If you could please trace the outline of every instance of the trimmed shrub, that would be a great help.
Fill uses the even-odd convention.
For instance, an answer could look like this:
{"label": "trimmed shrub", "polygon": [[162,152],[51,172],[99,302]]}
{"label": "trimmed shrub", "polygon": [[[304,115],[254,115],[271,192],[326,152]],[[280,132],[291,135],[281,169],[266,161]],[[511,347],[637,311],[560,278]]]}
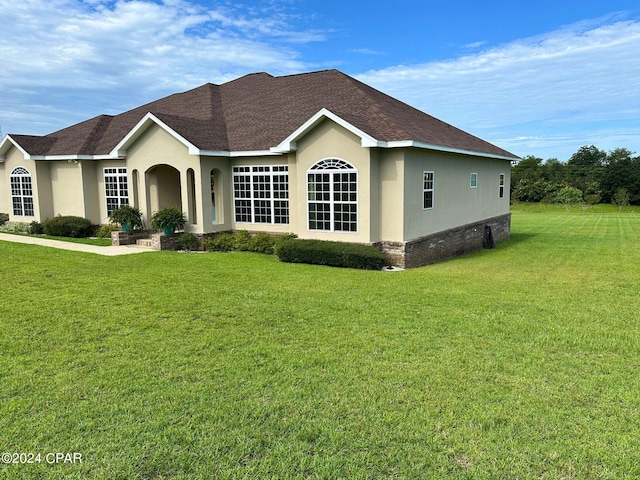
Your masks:
{"label": "trimmed shrub", "polygon": [[275,241],[275,237],[264,232],[257,232],[251,239],[249,245],[249,250],[256,253],[273,254],[274,250]]}
{"label": "trimmed shrub", "polygon": [[251,248],[251,244],[252,238],[250,234],[247,230],[241,230],[233,233],[234,239],[234,249],[238,251],[249,251]]}
{"label": "trimmed shrub", "polygon": [[113,231],[117,231],[119,230],[119,226],[115,224],[109,224],[107,225],[103,225],[98,228],[95,233],[95,236],[99,238],[111,238],[111,234]]}
{"label": "trimmed shrub", "polygon": [[9,214],[5,213],[0,213],[0,226],[4,225],[9,219]]}
{"label": "trimmed shrub", "polygon": [[180,235],[178,239],[178,243],[180,247],[184,250],[189,251],[198,250],[199,246],[199,242],[197,237],[192,233],[187,232]]}
{"label": "trimmed shrub", "polygon": [[30,232],[30,224],[22,222],[15,222],[11,223],[6,224],[8,225],[4,228],[7,231],[12,232],[29,234]]}
{"label": "trimmed shrub", "polygon": [[384,255],[373,246],[316,240],[306,240],[288,239],[279,243],[276,249],[276,254],[281,261],[293,263],[302,263],[371,270],[380,270],[385,264],[386,260]]}
{"label": "trimmed shrub", "polygon": [[45,220],[42,224],[44,233],[48,235],[57,236],[77,238],[85,238],[91,236],[92,230],[92,225],[89,219],[75,216],[58,216],[53,218]]}
{"label": "trimmed shrub", "polygon": [[212,238],[209,238],[203,241],[203,246],[205,251],[212,252],[229,252],[234,250],[234,244],[235,242],[234,235],[228,232],[223,232]]}
{"label": "trimmed shrub", "polygon": [[42,234],[44,233],[44,229],[41,223],[37,221],[34,221],[30,223],[29,228],[29,233],[32,234]]}
{"label": "trimmed shrub", "polygon": [[274,236],[275,240],[274,250],[283,242],[287,240],[296,239],[297,235],[294,233],[286,233],[286,234]]}

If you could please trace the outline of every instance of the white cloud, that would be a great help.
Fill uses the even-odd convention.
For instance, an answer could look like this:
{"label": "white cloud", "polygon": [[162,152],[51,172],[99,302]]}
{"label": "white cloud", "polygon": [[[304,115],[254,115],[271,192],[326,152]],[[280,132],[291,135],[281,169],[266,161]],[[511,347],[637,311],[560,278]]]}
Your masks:
{"label": "white cloud", "polygon": [[[38,104],[38,99],[47,96],[47,102],[65,100],[72,91],[74,100],[100,97],[108,92],[112,100],[109,105],[93,105],[101,110],[77,112],[85,118],[91,114],[119,112],[127,104],[126,97],[133,91],[150,100],[158,96],[193,87],[209,81],[222,82],[252,71],[267,71],[276,74],[307,70],[309,66],[299,58],[293,45],[322,39],[322,33],[317,31],[297,32],[289,26],[295,22],[274,7],[254,12],[220,8],[210,9],[181,0],[165,0],[161,3],[145,0],[22,0],[18,2],[0,0],[0,16],[3,20],[3,31],[0,37],[0,56],[2,63],[0,74],[0,91],[7,97],[21,97],[26,104]],[[0,112],[0,122],[18,125],[24,124],[19,113],[4,101],[5,105]],[[67,105],[68,110],[77,110],[76,105]],[[112,94],[120,89],[120,100]],[[137,106],[138,101],[127,106]]]}
{"label": "white cloud", "polygon": [[[591,122],[609,122],[640,119],[640,89],[637,82],[640,77],[640,21],[619,21],[614,23],[596,26],[588,22],[579,23],[548,34],[514,42],[451,60],[406,66],[402,65],[365,73],[359,79],[451,123],[497,143],[502,140],[501,146],[517,145],[526,148],[531,145],[517,139],[541,128],[556,132],[544,137],[545,141],[562,143],[558,136],[563,131],[574,131],[576,127]],[[588,143],[588,137],[582,143],[577,137],[578,146]],[[517,154],[529,154],[526,150],[517,150]]]}

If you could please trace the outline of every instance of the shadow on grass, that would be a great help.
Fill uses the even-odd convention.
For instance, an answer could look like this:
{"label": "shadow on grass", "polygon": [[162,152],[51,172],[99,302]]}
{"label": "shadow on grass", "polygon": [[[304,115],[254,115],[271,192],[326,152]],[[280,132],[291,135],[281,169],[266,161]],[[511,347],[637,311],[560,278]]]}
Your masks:
{"label": "shadow on grass", "polygon": [[499,245],[503,246],[503,248],[510,248],[518,245],[523,243],[527,243],[538,235],[534,233],[511,233],[509,241],[501,242]]}

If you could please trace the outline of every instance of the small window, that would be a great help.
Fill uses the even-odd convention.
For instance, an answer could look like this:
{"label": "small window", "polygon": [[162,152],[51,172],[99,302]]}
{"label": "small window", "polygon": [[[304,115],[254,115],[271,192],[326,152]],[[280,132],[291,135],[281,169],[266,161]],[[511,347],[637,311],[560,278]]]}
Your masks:
{"label": "small window", "polygon": [[471,173],[470,176],[470,188],[477,188],[478,178],[478,174],[476,173]]}
{"label": "small window", "polygon": [[434,171],[424,171],[423,174],[423,209],[432,209],[434,204]]}
{"label": "small window", "polygon": [[505,173],[501,173],[499,177],[499,197],[502,198],[504,197],[505,177]]}

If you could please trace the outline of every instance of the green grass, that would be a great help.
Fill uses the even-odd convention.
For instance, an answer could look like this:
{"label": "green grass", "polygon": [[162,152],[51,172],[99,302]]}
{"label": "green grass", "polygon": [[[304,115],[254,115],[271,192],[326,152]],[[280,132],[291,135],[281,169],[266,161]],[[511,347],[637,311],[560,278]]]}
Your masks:
{"label": "green grass", "polygon": [[388,273],[280,263],[273,257],[249,253],[188,254],[157,252],[119,257],[105,257],[0,241],[3,308],[0,323],[0,451],[12,452],[81,452],[82,465],[0,465],[0,478],[154,479],[273,478],[633,479],[640,477],[640,326],[637,320],[640,309],[640,216],[630,213],[551,210],[538,213],[514,210],[511,241],[485,251],[424,268]]}

